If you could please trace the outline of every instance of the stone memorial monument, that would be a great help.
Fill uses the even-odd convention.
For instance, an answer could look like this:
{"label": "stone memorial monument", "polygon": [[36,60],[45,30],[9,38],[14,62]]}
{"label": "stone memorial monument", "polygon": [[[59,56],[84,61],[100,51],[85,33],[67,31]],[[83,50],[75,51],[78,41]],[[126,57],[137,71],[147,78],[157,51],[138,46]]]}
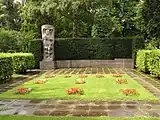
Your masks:
{"label": "stone memorial monument", "polygon": [[42,70],[46,70],[53,69],[55,68],[55,64],[54,57],[55,56],[54,53],[54,31],[55,31],[53,26],[51,25],[42,25],[41,30],[42,34],[43,48],[43,61],[40,62],[40,67]]}

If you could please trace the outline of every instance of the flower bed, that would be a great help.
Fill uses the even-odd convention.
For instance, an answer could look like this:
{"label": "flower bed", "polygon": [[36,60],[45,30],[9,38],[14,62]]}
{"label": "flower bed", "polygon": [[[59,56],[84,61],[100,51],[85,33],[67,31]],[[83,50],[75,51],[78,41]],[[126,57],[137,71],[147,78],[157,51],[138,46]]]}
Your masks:
{"label": "flower bed", "polygon": [[120,92],[121,92],[127,96],[130,95],[136,95],[137,93],[136,89],[130,89],[126,88],[128,89],[121,89]]}
{"label": "flower bed", "polygon": [[79,84],[85,84],[85,79],[83,78],[81,78],[74,81],[76,82],[74,83]]}
{"label": "flower bed", "polygon": [[79,88],[69,88],[71,89],[67,89],[66,92],[68,95],[76,95],[74,94],[83,95],[84,94],[84,90]]}
{"label": "flower bed", "polygon": [[127,80],[125,79],[117,79],[116,82],[118,84],[128,84]]}
{"label": "flower bed", "polygon": [[28,94],[31,90],[31,88],[18,88],[16,91],[17,94]]}

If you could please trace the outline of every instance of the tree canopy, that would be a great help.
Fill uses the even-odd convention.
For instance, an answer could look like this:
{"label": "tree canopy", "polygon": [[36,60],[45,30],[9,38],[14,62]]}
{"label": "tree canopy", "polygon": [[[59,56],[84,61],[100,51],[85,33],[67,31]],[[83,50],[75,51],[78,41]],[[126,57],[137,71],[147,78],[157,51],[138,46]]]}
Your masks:
{"label": "tree canopy", "polygon": [[2,28],[26,32],[33,32],[39,38],[41,34],[40,29],[43,24],[49,24],[54,25],[56,32],[56,37],[74,37],[72,38],[79,37],[117,37],[125,36],[123,37],[132,36],[138,36],[140,35],[148,39],[154,38],[157,40],[159,37],[159,32],[160,6],[159,0],[99,0],[29,0],[23,5],[13,3],[14,0],[0,0],[0,24]]}

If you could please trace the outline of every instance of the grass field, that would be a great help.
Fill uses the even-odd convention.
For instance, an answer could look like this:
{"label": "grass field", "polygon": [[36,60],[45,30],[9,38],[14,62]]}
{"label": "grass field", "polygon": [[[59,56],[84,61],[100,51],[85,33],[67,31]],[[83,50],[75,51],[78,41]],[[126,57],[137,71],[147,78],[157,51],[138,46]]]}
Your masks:
{"label": "grass field", "polygon": [[88,117],[44,117],[28,116],[0,116],[0,120],[160,120],[160,118],[143,117],[132,117],[126,118],[128,117],[124,118],[118,118],[102,117],[93,117],[95,118],[90,117],[86,118]]}
{"label": "grass field", "polygon": [[[117,84],[116,82],[116,78],[110,75],[105,75],[105,77],[103,78],[97,78],[96,75],[88,75],[88,77],[84,80],[86,80],[86,84],[75,84],[75,80],[79,78],[79,76],[77,75],[73,75],[69,78],[65,78],[64,75],[58,75],[54,77],[50,78],[47,78],[47,82],[43,84],[35,84],[34,82],[37,80],[45,79],[45,75],[41,75],[40,77],[32,80],[18,87],[8,91],[1,94],[0,93],[0,98],[16,98],[35,99],[43,99],[47,98],[60,99],[70,99],[75,100],[73,99],[82,100],[157,100],[157,98],[152,94],[131,78],[129,76],[125,75],[121,78],[123,78],[128,80],[128,84]],[[82,88],[84,91],[84,95],[67,95],[66,93],[66,89],[71,88],[72,88],[75,87]],[[125,88],[132,88],[137,90],[139,94],[140,95],[127,96],[121,93],[120,90]],[[21,87],[30,88],[32,88],[32,91],[28,94],[24,95],[20,95],[15,93],[16,89]]]}

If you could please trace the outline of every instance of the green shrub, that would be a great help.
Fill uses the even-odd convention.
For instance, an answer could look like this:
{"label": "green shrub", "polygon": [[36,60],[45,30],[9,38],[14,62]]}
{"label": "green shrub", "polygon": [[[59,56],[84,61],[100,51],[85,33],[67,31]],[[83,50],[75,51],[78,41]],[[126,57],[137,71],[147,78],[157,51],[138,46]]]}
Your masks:
{"label": "green shrub", "polygon": [[149,55],[149,57],[148,55],[149,59],[148,64],[150,73],[156,76],[156,77],[160,77],[160,50],[152,50]]}
{"label": "green shrub", "polygon": [[92,27],[92,37],[97,38],[97,37],[100,38],[104,38],[112,35],[112,34],[114,30],[115,25],[110,15],[109,14],[109,9],[106,7],[98,9],[97,9],[95,13],[95,17],[94,15],[95,18],[94,23]]}
{"label": "green shrub", "polygon": [[31,32],[19,32],[11,30],[7,30],[3,29],[0,28],[0,52],[9,52],[11,51],[18,52],[22,51],[20,52],[28,52],[29,50],[29,42],[34,39],[34,34]]}
{"label": "green shrub", "polygon": [[13,73],[13,72],[18,73],[22,73],[26,71],[27,69],[31,69],[34,68],[35,63],[33,54],[29,53],[0,53],[0,83],[3,83],[11,79],[11,77]]}
{"label": "green shrub", "polygon": [[43,49],[42,40],[34,40],[30,41],[30,50],[29,50],[32,54],[33,52],[33,54],[35,58],[35,68],[39,69],[37,68],[39,68],[39,63],[43,58]]}
{"label": "green shrub", "polygon": [[149,65],[148,64],[151,51],[152,50],[139,50],[137,53],[136,61],[136,65],[137,69],[139,69],[141,71],[148,73],[149,71]]}
{"label": "green shrub", "polygon": [[29,53],[13,53],[9,55],[12,57],[13,68],[15,73],[22,73],[26,72],[27,69],[33,69],[35,65],[35,60],[33,54]]}
{"label": "green shrub", "polygon": [[0,54],[0,83],[4,83],[10,80],[11,80],[12,74],[13,74],[12,61],[12,57],[4,54]]}
{"label": "green shrub", "polygon": [[149,72],[157,77],[160,77],[160,50],[156,49],[158,50],[141,50],[137,52],[136,67],[140,70],[144,72]]}
{"label": "green shrub", "polygon": [[19,43],[18,44],[19,39],[18,34],[19,36],[19,32],[13,31],[9,30],[11,31],[8,30],[0,29],[0,51],[3,52],[8,52],[10,50],[20,51],[20,46],[18,45]]}
{"label": "green shrub", "polygon": [[[31,32],[22,32],[19,34],[20,38],[19,43],[21,51],[20,49],[20,51],[23,52],[28,53],[30,50],[30,41],[31,41],[35,38],[35,34],[34,33],[30,31]],[[34,45],[34,47],[35,47],[35,46]]]}

